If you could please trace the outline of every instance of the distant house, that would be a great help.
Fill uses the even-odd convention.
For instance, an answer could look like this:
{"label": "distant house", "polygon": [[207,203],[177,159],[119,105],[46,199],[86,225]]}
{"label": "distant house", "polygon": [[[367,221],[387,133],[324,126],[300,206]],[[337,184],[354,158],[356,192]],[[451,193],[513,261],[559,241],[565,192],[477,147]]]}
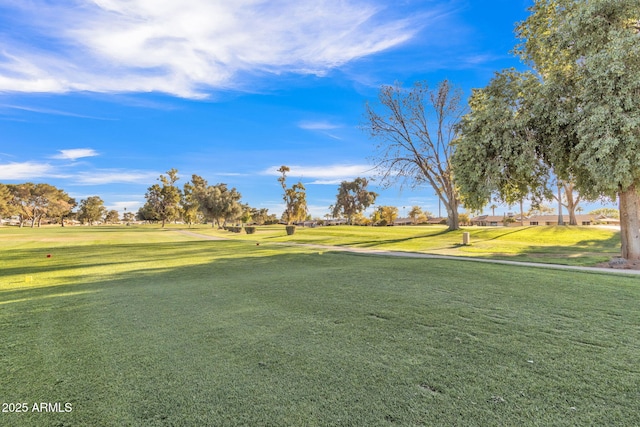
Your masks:
{"label": "distant house", "polygon": [[324,225],[328,226],[341,225],[346,225],[347,223],[347,219],[345,218],[336,218],[332,219],[329,219],[324,221]]}
{"label": "distant house", "polygon": [[500,226],[504,225],[505,216],[482,215],[477,217],[470,219],[471,224],[477,226]]}
{"label": "distant house", "polygon": [[411,225],[413,224],[413,220],[410,218],[398,218],[394,220],[393,225],[399,226],[402,225]]}
{"label": "distant house", "polygon": [[620,219],[618,218],[611,218],[601,215],[596,218],[597,223],[601,224],[610,225],[615,225],[619,226],[620,224]]}
{"label": "distant house", "polygon": [[318,225],[318,221],[316,220],[304,220],[306,221],[295,222],[295,225],[305,227],[315,227]]}
{"label": "distant house", "polygon": [[447,224],[448,219],[445,217],[429,217],[426,223],[429,224],[433,225],[438,224]]}
{"label": "distant house", "polygon": [[[558,225],[558,215],[537,215],[525,218],[521,221],[519,216],[510,215],[500,216],[483,215],[470,219],[471,225],[482,226],[547,226],[553,226]],[[576,215],[576,225],[583,226],[589,226],[597,224],[620,225],[619,219],[610,218],[596,215],[583,214],[581,215]],[[569,215],[563,215],[563,221],[565,225],[569,225]]]}
{"label": "distant house", "polygon": [[[558,225],[558,214],[554,215],[539,215],[533,216],[529,218],[525,221],[525,225],[535,226],[540,225],[552,226],[553,225]],[[576,215],[576,221],[577,225],[587,226],[594,225],[597,221],[597,216],[585,214],[586,215]],[[569,215],[564,215],[562,216],[564,224],[569,224]]]}

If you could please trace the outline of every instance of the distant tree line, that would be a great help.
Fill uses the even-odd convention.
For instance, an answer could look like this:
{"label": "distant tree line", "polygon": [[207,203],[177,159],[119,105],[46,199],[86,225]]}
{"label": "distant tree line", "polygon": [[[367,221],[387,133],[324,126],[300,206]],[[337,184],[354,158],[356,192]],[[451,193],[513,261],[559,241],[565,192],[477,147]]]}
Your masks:
{"label": "distant tree line", "polygon": [[260,225],[277,223],[279,220],[275,214],[269,214],[268,209],[262,208],[254,208],[241,201],[241,194],[234,188],[229,188],[227,184],[221,183],[210,185],[205,179],[193,173],[190,181],[184,184],[181,189],[177,184],[178,178],[178,170],[172,169],[158,178],[159,183],[151,185],[145,194],[146,202],[137,212],[136,220],[161,223],[163,227],[169,222],[181,221],[190,225],[207,222],[220,228],[231,222],[254,223]]}
{"label": "distant tree line", "polygon": [[104,207],[104,203],[100,197],[94,196],[83,199],[78,203],[63,190],[46,183],[34,183],[28,182],[19,184],[0,184],[0,218],[16,218],[20,227],[27,225],[31,227],[40,227],[43,223],[52,224],[59,224],[64,227],[65,222],[74,221],[91,224],[98,222],[115,223],[119,221],[117,210],[108,210]]}

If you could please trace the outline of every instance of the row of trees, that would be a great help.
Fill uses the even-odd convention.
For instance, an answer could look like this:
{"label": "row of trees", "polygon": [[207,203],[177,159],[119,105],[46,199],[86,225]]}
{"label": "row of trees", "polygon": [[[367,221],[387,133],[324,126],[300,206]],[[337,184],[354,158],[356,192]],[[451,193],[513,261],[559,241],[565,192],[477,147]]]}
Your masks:
{"label": "row of trees", "polygon": [[30,222],[32,228],[36,225],[40,226],[43,220],[52,220],[63,222],[66,217],[76,205],[76,201],[63,191],[51,185],[42,183],[38,184],[30,183],[23,183],[21,184],[10,184],[6,185],[0,184],[0,211],[3,217],[13,216],[17,216],[21,227],[26,223]]}
{"label": "row of trees", "polygon": [[[101,198],[97,196],[93,196],[81,200],[79,204],[63,190],[47,183],[32,183],[28,182],[19,184],[0,184],[0,217],[17,217],[20,227],[28,223],[32,227],[39,226],[44,222],[64,225],[66,221],[77,220],[84,223],[92,224],[99,221],[114,223],[119,221],[119,213],[115,210],[107,211]],[[77,207],[77,211],[72,211]]]}
{"label": "row of trees", "polygon": [[516,28],[520,43],[515,51],[531,69],[525,73],[510,69],[499,72],[487,87],[473,91],[468,107],[462,103],[461,92],[445,80],[433,90],[423,83],[418,83],[410,90],[404,90],[400,84],[382,87],[377,106],[367,104],[365,127],[379,143],[374,157],[383,184],[430,185],[447,210],[449,230],[459,228],[458,208],[461,204],[471,210],[480,210],[493,200],[522,206],[526,198],[534,205],[556,198],[560,214],[563,206],[569,211],[571,221],[575,223],[575,212],[581,200],[619,199],[622,257],[635,260],[640,259],[640,75],[640,5],[637,0],[536,0],[529,17]]}
{"label": "row of trees", "polygon": [[[213,226],[224,227],[227,221],[236,222],[266,224],[279,222],[275,215],[269,215],[267,209],[255,209],[241,202],[241,194],[234,188],[229,189],[225,183],[209,185],[205,179],[195,174],[181,189],[175,184],[179,180],[176,169],[172,169],[159,177],[159,182],[149,187],[145,196],[147,201],[138,211],[137,218],[141,220],[161,222],[163,227],[168,222],[180,219],[190,224],[209,220]],[[343,181],[339,186],[335,204],[330,207],[332,217],[346,217],[348,224],[392,224],[397,217],[398,208],[389,206],[380,206],[371,216],[370,221],[362,216],[363,211],[374,204],[378,194],[368,190],[368,179],[359,177],[352,181]],[[309,218],[305,187],[300,181],[288,187],[287,182],[287,175],[290,171],[289,166],[283,165],[277,170],[280,174],[278,181],[282,188],[282,195],[285,209],[280,219],[288,224],[293,224]],[[418,222],[427,219],[419,207],[415,206],[409,214]]]}
{"label": "row of trees", "polygon": [[253,208],[246,204],[241,203],[241,194],[234,188],[230,188],[222,182],[211,186],[203,177],[193,174],[191,180],[181,188],[176,184],[179,179],[177,169],[171,169],[158,178],[159,182],[149,187],[145,196],[146,202],[137,212],[136,218],[143,221],[161,222],[163,227],[168,222],[181,220],[189,224],[201,223],[205,221],[211,222],[212,226],[224,227],[228,221],[253,222],[259,224],[269,224],[278,222],[276,215],[268,213],[268,209]]}
{"label": "row of trees", "polygon": [[[214,226],[223,227],[227,221],[253,222],[259,224],[277,223],[279,219],[265,208],[257,209],[241,202],[241,194],[234,188],[228,188],[227,184],[222,183],[211,185],[203,178],[197,175],[192,175],[192,179],[181,188],[176,185],[179,179],[177,169],[172,169],[159,177],[158,182],[149,187],[145,195],[146,201],[135,215],[131,212],[124,212],[123,220],[129,222],[135,219],[154,222],[161,222],[163,227],[167,222],[181,220],[189,224],[210,221]],[[25,184],[6,185],[0,184],[0,217],[17,216],[21,227],[28,221],[33,226],[41,224],[43,220],[64,225],[64,221],[76,220],[91,225],[99,222],[116,223],[120,221],[117,210],[107,210],[102,199],[95,195],[82,200],[79,204],[64,191],[49,184],[23,183]],[[352,182],[345,181],[340,185],[335,206],[331,207],[334,216],[346,216],[352,224],[355,216],[374,203],[378,194],[367,190],[368,181],[363,178],[358,178]],[[285,210],[281,219],[289,224],[308,219],[308,212],[305,188],[301,181],[287,188],[286,180],[290,167],[283,166],[278,170],[281,174],[277,181],[282,185]]]}

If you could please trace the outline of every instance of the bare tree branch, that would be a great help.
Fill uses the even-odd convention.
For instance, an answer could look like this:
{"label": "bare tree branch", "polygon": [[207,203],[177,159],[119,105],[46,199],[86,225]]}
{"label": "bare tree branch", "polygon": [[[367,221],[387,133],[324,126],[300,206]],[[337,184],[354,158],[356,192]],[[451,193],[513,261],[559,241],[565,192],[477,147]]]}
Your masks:
{"label": "bare tree branch", "polygon": [[388,187],[397,183],[415,186],[426,182],[432,187],[447,209],[449,228],[453,230],[458,228],[458,209],[460,199],[453,180],[450,158],[453,153],[453,141],[456,137],[457,124],[465,112],[461,91],[452,87],[446,80],[438,84],[436,89],[429,89],[426,83],[418,82],[409,90],[404,90],[400,84],[382,87],[379,94],[379,112],[370,105],[366,105],[366,126],[372,138],[379,141],[374,159],[375,165],[382,179],[382,184]]}

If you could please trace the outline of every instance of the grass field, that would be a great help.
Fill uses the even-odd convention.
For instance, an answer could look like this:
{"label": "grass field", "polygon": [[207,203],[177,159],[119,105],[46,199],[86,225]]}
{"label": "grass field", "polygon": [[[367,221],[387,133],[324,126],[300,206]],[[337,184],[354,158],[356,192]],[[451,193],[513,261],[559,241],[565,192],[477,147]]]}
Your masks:
{"label": "grass field", "polygon": [[[270,227],[258,227],[257,233],[251,235],[230,233],[226,231],[213,229],[209,227],[199,228],[198,232],[241,240],[254,240],[262,242],[288,242],[309,243],[414,252],[534,262],[584,266],[592,266],[620,255],[620,242],[619,231],[590,226],[578,227],[555,226],[513,227],[468,227],[455,232],[446,232],[446,226],[369,227],[347,226],[309,228],[299,227],[293,236],[286,236],[281,225]],[[462,232],[470,232],[471,246],[462,246]]]}
{"label": "grass field", "polygon": [[[92,425],[117,426],[271,425],[275,426],[494,425],[640,425],[640,373],[640,281],[634,277],[481,264],[456,261],[377,257],[271,244],[284,239],[274,231],[222,241],[200,240],[177,232],[143,227],[0,229],[0,398],[6,411],[26,402],[28,412],[0,412],[0,426]],[[367,240],[348,235],[325,238],[315,229],[294,236],[299,240],[368,245],[377,237],[385,245],[399,245],[399,229]],[[33,403],[70,403],[71,412],[34,412]],[[605,235],[593,248],[614,239]],[[408,250],[420,239],[407,239]],[[219,233],[202,228],[197,232]]]}

